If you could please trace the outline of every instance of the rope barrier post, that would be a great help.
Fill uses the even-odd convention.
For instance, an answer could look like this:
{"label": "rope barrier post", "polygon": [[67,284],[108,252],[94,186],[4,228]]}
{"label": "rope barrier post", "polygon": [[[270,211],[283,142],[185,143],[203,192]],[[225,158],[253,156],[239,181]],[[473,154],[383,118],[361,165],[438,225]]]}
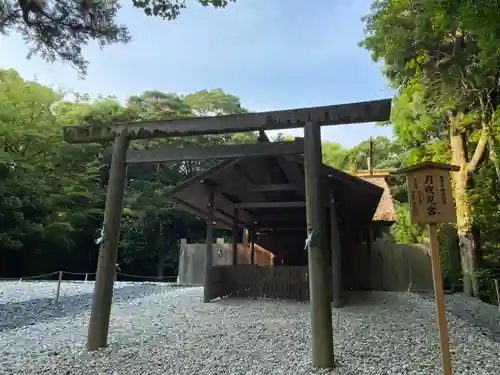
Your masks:
{"label": "rope barrier post", "polygon": [[496,293],[498,305],[500,310],[500,283],[499,279],[496,279],[494,280]]}
{"label": "rope barrier post", "polygon": [[58,303],[60,294],[60,290],[62,279],[63,271],[59,271],[58,274],[58,280],[56,296],[56,303]]}
{"label": "rope barrier post", "polygon": [[88,273],[85,273],[85,277],[84,282],[87,282],[88,277]]}
{"label": "rope barrier post", "polygon": [[121,268],[119,267],[119,263],[116,263],[115,268],[114,282],[118,281],[117,280],[117,277],[120,272],[121,272]]}

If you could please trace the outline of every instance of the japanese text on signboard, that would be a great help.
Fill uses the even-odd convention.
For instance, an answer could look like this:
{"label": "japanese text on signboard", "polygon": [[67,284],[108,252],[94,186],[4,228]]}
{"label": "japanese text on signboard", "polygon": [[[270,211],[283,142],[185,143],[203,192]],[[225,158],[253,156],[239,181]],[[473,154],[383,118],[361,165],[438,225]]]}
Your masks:
{"label": "japanese text on signboard", "polygon": [[455,211],[453,203],[449,171],[436,169],[428,169],[426,170],[419,170],[412,172],[408,175],[408,181],[411,215],[412,222],[417,223],[428,223],[451,222],[455,221]]}

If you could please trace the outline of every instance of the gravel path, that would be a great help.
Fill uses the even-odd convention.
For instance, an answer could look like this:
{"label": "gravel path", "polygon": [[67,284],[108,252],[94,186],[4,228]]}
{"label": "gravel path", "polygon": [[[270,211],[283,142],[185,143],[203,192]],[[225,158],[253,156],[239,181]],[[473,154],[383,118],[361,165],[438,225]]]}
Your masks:
{"label": "gravel path", "polygon": [[[163,374],[171,375],[252,374],[292,375],[326,373],[348,375],[418,374],[427,375],[440,374],[439,351],[432,298],[402,293],[355,293],[348,295],[352,306],[334,311],[335,349],[339,366],[331,372],[313,370],[310,365],[310,332],[308,304],[283,301],[225,300],[202,304],[202,288],[175,288],[166,284],[140,283],[118,283],[117,297],[113,306],[109,348],[90,355],[83,351],[88,321],[92,284],[62,284],[68,291],[58,307],[43,300],[40,293],[32,293],[36,297],[5,305],[7,293],[0,282],[0,374],[101,375],[117,375],[138,373],[142,375]],[[500,367],[500,345],[494,330],[500,316],[498,309],[458,296],[449,296],[451,337],[454,354],[454,374],[473,375],[495,375]],[[18,289],[27,284],[19,283]]]}

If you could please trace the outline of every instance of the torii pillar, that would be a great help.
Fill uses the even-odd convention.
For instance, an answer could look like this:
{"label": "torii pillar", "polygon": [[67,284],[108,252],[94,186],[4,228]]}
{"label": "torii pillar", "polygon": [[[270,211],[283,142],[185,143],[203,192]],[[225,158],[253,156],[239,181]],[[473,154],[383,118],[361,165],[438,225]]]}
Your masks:
{"label": "torii pillar", "polygon": [[93,350],[106,347],[109,328],[110,317],[118,251],[121,218],[122,214],[126,175],[126,157],[129,141],[126,131],[116,135],[114,140],[104,216],[103,231],[103,238],[100,246],[90,320],[88,329],[87,350]]}
{"label": "torii pillar", "polygon": [[319,125],[312,123],[307,123],[304,127],[305,153],[304,152],[305,169],[306,206],[308,237],[307,241],[311,319],[312,353],[312,365],[321,368],[334,368],[333,334],[330,287],[331,281],[328,277],[329,258],[326,236],[323,189],[321,181],[323,177],[321,170],[322,166],[321,129]]}

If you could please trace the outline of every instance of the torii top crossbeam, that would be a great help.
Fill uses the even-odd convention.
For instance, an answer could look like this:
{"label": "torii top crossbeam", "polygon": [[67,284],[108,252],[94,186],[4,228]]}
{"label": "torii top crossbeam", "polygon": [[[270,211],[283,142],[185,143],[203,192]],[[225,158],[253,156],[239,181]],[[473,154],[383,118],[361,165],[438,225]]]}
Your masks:
{"label": "torii top crossbeam", "polygon": [[321,126],[385,121],[389,120],[391,108],[391,98],[371,101],[326,106],[232,115],[205,117],[178,118],[156,121],[121,123],[110,125],[79,125],[64,127],[64,140],[69,143],[86,143],[113,140],[116,134],[126,131],[130,139],[145,139],[208,134],[215,134],[254,131],[261,130],[278,130],[296,128],[301,128],[308,122]]}

